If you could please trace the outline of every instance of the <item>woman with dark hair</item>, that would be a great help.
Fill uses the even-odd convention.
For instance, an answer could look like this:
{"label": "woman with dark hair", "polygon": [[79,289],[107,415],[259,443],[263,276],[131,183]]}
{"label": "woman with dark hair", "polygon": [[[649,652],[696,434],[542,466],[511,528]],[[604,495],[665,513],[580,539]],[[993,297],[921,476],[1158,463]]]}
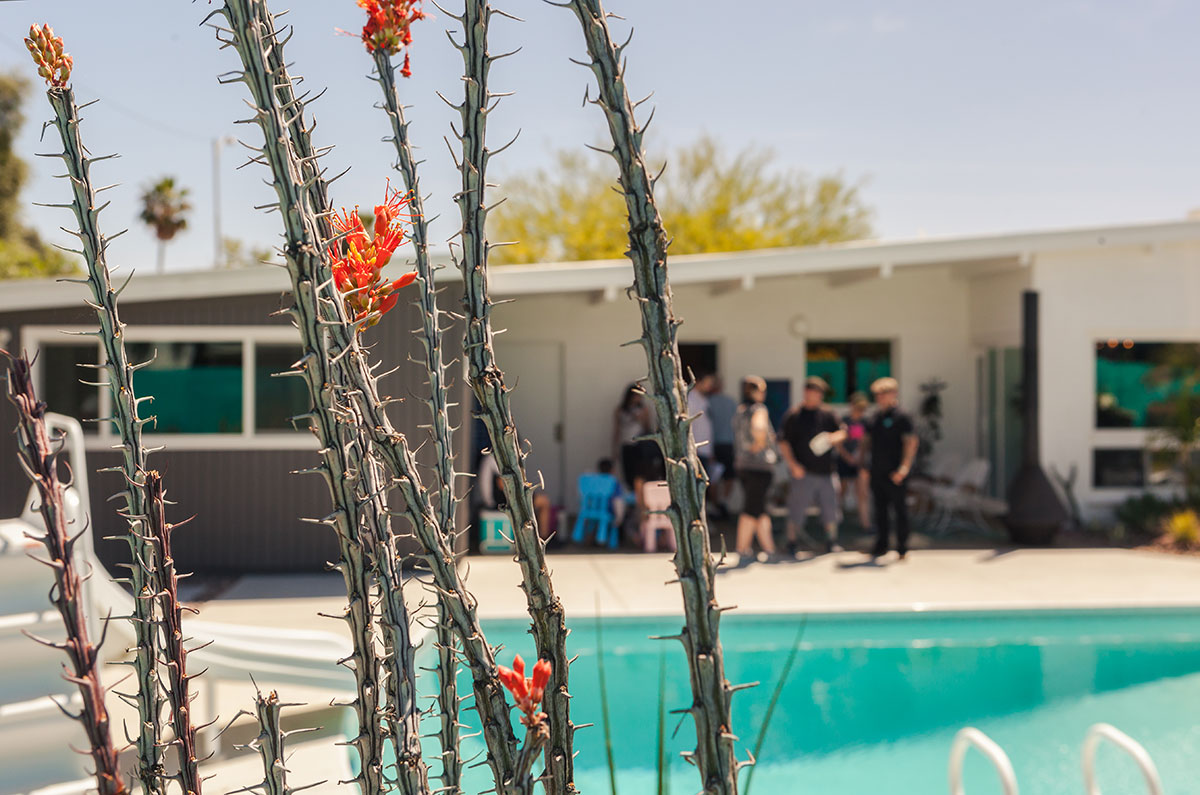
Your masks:
{"label": "woman with dark hair", "polygon": [[613,458],[620,462],[622,479],[628,488],[637,494],[638,488],[634,483],[645,479],[645,446],[641,438],[653,431],[650,404],[642,390],[635,383],[628,386],[619,405],[614,413],[613,432]]}
{"label": "woman with dark hair", "polygon": [[756,538],[763,551],[772,555],[776,553],[772,532],[771,518],[767,512],[766,501],[776,463],[779,459],[774,432],[764,400],[766,396],[766,382],[757,376],[748,376],[742,381],[742,401],[733,418],[735,458],[735,466],[744,497],[742,510],[737,522],[736,550],[742,563],[753,561],[752,541]]}

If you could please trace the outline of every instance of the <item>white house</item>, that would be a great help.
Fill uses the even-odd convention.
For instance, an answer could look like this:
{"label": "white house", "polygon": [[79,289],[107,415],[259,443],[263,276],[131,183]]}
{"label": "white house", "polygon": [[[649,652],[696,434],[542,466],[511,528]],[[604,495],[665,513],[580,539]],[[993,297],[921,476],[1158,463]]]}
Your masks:
{"label": "white house", "polygon": [[[993,494],[1003,495],[1019,454],[1020,311],[1022,290],[1036,290],[1041,296],[1041,442],[1043,463],[1060,474],[1076,471],[1075,496],[1093,514],[1149,486],[1171,480],[1147,455],[1169,386],[1147,384],[1144,374],[1179,344],[1200,345],[1200,221],[1184,221],[891,242],[882,241],[671,258],[669,266],[683,354],[694,370],[716,369],[733,395],[741,378],[752,373],[768,379],[776,402],[794,400],[807,373],[819,372],[835,385],[835,401],[884,372],[900,379],[904,404],[916,411],[923,381],[945,381],[943,435],[934,456],[991,461]],[[554,499],[573,507],[576,478],[611,453],[612,412],[626,385],[646,373],[642,348],[623,344],[640,335],[639,314],[626,293],[633,276],[627,260],[496,267],[490,288],[495,299],[514,299],[495,308],[498,360],[508,377],[520,433],[532,443],[531,464]],[[262,328],[259,317],[278,305],[287,278],[275,267],[252,270],[137,276],[122,295],[131,323],[130,339],[183,340],[242,345],[240,378],[249,385],[254,377],[248,362],[285,343],[286,327]],[[90,323],[80,289],[47,281],[0,283],[0,343],[35,350],[62,340],[54,329]],[[248,418],[232,429],[206,428],[169,440],[183,461],[204,458],[204,471],[227,471],[212,458],[248,450],[297,451],[313,445],[307,434],[264,433],[254,422],[254,389],[248,387],[232,411]],[[412,350],[413,317],[399,313],[371,333],[384,335],[384,353]],[[88,394],[47,395],[51,406],[86,405]],[[42,386],[73,384],[73,373],[45,374]],[[441,273],[451,294],[458,275],[449,267]],[[111,442],[90,440],[98,451]]]}
{"label": "white house", "polygon": [[[743,375],[758,374],[795,398],[810,369],[825,376],[859,368],[859,382],[846,385],[863,390],[868,374],[879,375],[880,357],[902,385],[902,401],[915,412],[922,381],[945,381],[943,434],[934,455],[989,459],[993,469],[991,490],[1002,496],[1020,455],[1019,411],[1021,292],[1032,289],[1041,295],[1041,445],[1044,465],[1064,476],[1076,471],[1074,491],[1086,512],[1096,514],[1166,477],[1151,466],[1145,449],[1162,435],[1152,429],[1164,390],[1149,388],[1141,376],[1169,350],[1164,343],[1200,344],[1200,220],[890,242],[885,241],[673,258],[668,264],[685,357],[720,371],[732,395]],[[633,281],[627,261],[514,266],[495,270],[493,292],[517,300],[496,309],[498,359],[517,389],[514,399],[520,430],[532,443],[532,460],[553,495],[571,504],[574,480],[610,450],[612,412],[625,385],[646,373],[642,348],[619,346],[641,334],[638,313],[624,291]]]}

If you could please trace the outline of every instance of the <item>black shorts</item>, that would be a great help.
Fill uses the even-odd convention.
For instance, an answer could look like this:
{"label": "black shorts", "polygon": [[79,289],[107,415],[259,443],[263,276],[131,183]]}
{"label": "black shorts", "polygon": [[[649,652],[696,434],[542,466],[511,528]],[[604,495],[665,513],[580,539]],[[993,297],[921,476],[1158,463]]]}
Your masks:
{"label": "black shorts", "polygon": [[857,479],[862,468],[856,465],[847,462],[840,459],[837,463],[837,469],[839,477],[844,481],[853,481]]}
{"label": "black shorts", "polygon": [[621,446],[621,466],[624,483],[631,491],[634,487],[634,480],[641,477],[642,471],[642,459],[641,452],[635,442]]}
{"label": "black shorts", "polygon": [[722,465],[723,469],[721,480],[731,480],[734,476],[734,464],[735,456],[734,445],[731,443],[713,443],[713,456],[716,461]]}
{"label": "black shorts", "polygon": [[738,473],[738,477],[744,491],[744,502],[741,514],[757,518],[766,514],[766,504],[767,494],[772,483],[773,475],[770,471],[741,469]]}

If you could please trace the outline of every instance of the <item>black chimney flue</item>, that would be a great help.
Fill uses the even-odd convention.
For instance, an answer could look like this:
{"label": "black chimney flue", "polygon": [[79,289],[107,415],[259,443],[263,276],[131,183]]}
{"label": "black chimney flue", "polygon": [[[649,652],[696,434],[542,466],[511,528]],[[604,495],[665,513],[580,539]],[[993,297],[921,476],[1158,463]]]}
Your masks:
{"label": "black chimney flue", "polygon": [[1058,531],[1069,520],[1069,514],[1041,466],[1040,448],[1039,321],[1038,292],[1027,289],[1022,295],[1022,319],[1023,323],[1022,346],[1022,406],[1023,430],[1022,463],[1009,489],[1008,498],[1009,507],[1005,521],[1012,540],[1018,544],[1047,545],[1052,543]]}

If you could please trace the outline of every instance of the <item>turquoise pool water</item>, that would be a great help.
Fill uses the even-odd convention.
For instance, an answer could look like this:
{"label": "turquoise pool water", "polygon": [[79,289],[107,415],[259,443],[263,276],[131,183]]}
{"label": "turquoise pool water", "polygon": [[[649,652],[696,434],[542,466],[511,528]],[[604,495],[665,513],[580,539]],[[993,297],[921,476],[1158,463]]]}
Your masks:
{"label": "turquoise pool water", "polygon": [[[744,749],[753,748],[769,702],[802,623],[806,621],[796,660],[767,731],[750,791],[762,795],[782,793],[923,795],[947,791],[946,767],[951,738],[960,727],[974,724],[1009,751],[1023,795],[1052,795],[1083,791],[1078,753],[1086,729],[1095,722],[1111,722],[1143,743],[1157,762],[1168,794],[1200,791],[1200,610],[1129,610],[1107,611],[958,612],[790,616],[728,615],[721,626],[728,676],[733,683],[760,681],[762,685],[734,696],[734,718]],[[647,638],[678,630],[678,618],[575,621],[569,642],[578,658],[571,670],[572,716],[576,722],[597,724],[577,734],[577,782],[584,793],[611,793],[599,689],[598,630],[602,631],[612,748],[618,773],[616,791],[630,795],[656,792],[660,678],[666,709],[687,706],[690,694],[680,645]],[[694,729],[687,719],[671,737],[680,719],[667,715],[670,792],[682,795],[697,791],[697,774],[678,754],[694,744]],[[1134,765],[1113,749],[1103,748],[1098,765],[1105,793],[1142,793]],[[504,647],[498,658],[508,663],[514,651],[533,657],[525,621],[486,623],[489,640]],[[970,795],[1000,793],[989,766],[972,752],[965,770]],[[487,768],[468,770],[467,792],[489,789]],[[475,738],[465,743],[464,756],[483,750]]]}

